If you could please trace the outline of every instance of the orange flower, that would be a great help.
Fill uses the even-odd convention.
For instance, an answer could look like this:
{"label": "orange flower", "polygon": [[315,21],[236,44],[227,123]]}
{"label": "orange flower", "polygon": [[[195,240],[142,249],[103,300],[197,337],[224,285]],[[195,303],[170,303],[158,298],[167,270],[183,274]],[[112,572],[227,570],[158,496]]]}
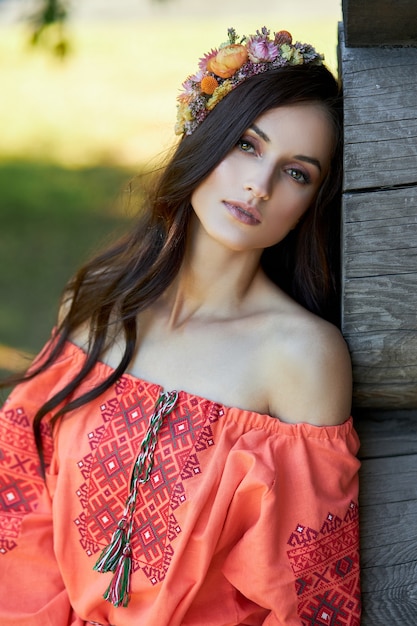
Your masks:
{"label": "orange flower", "polygon": [[222,78],[230,78],[248,59],[248,53],[246,47],[240,44],[229,44],[220,49],[216,56],[208,61],[207,66],[208,71],[213,73]]}
{"label": "orange flower", "polygon": [[212,95],[215,90],[218,86],[218,82],[214,77],[210,75],[211,76],[206,76],[202,79],[200,84],[201,90],[204,94]]}

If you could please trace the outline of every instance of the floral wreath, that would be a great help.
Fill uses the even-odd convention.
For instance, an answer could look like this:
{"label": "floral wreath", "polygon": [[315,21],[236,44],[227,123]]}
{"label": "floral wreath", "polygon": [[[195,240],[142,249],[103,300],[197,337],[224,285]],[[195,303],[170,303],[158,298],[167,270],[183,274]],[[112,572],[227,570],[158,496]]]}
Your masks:
{"label": "floral wreath", "polygon": [[178,135],[191,135],[209,113],[230,91],[250,77],[273,69],[291,65],[310,64],[319,65],[323,64],[324,56],[320,54],[309,44],[297,42],[293,44],[291,34],[283,29],[270,38],[270,31],[264,27],[253,35],[238,37],[234,28],[228,28],[228,41],[220,45],[218,49],[213,49],[199,60],[199,71],[194,75],[189,76],[182,85],[183,91],[178,97],[177,118],[174,132]]}

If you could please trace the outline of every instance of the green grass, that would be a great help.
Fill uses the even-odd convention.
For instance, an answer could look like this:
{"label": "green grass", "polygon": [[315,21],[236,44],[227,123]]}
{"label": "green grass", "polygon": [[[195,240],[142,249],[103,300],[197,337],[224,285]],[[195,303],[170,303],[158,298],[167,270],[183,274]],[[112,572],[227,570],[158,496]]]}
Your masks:
{"label": "green grass", "polygon": [[58,300],[65,283],[73,272],[108,239],[126,228],[128,218],[117,210],[121,202],[117,193],[131,177],[131,172],[121,168],[100,166],[74,170],[70,170],[57,165],[27,162],[0,163],[1,212],[0,247],[0,291],[2,295],[0,310],[0,343],[31,351],[37,351],[47,337],[56,318]]}

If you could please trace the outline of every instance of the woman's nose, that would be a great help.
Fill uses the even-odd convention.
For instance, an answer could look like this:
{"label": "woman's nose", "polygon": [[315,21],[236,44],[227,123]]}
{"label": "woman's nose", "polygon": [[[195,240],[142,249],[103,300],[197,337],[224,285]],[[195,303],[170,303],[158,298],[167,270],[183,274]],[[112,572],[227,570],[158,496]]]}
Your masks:
{"label": "woman's nose", "polygon": [[265,201],[270,198],[270,184],[269,177],[261,177],[261,175],[258,179],[254,177],[248,180],[248,181],[244,186],[245,190],[250,192],[254,197]]}

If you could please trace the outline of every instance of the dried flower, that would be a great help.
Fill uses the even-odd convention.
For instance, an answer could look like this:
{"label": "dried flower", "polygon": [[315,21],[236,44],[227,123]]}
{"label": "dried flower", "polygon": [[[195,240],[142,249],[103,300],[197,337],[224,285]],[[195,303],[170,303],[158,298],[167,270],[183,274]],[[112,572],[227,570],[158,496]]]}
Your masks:
{"label": "dried flower", "polygon": [[261,32],[257,31],[256,35],[252,36],[248,41],[247,45],[249,58],[254,63],[271,62],[275,60],[279,54],[279,50],[275,42],[269,39],[269,31],[264,28]]}
{"label": "dried flower", "polygon": [[215,90],[219,85],[219,84],[215,77],[211,75],[207,75],[209,76],[204,76],[200,84],[202,92],[209,95],[212,95]]}
{"label": "dried flower", "polygon": [[201,71],[206,72],[207,70],[207,65],[210,60],[214,58],[215,58],[218,53],[218,49],[213,49],[208,53],[207,53],[202,57],[200,58],[199,63],[199,67]]}
{"label": "dried flower", "polygon": [[215,57],[210,59],[207,64],[207,70],[222,78],[229,78],[248,60],[248,52],[245,46],[238,44],[230,44],[232,45],[227,45],[221,48]]}
{"label": "dried flower", "polygon": [[292,42],[292,34],[285,30],[282,30],[275,34],[275,36],[274,41],[276,45],[289,44],[293,43]]}
{"label": "dried flower", "polygon": [[212,109],[233,89],[252,76],[288,65],[298,65],[303,63],[319,64],[323,63],[323,58],[311,45],[298,42],[292,44],[292,36],[288,31],[282,30],[270,37],[270,31],[264,26],[253,35],[245,36],[239,38],[234,28],[228,28],[228,41],[200,58],[198,72],[194,75],[189,76],[183,84],[183,92],[178,95],[178,108],[175,132],[179,135],[190,135],[207,116]]}
{"label": "dried flower", "polygon": [[221,100],[233,89],[233,85],[230,80],[226,80],[216,89],[212,96],[207,102],[206,106],[209,111],[213,109],[217,104]]}
{"label": "dried flower", "polygon": [[278,55],[278,49],[276,45],[272,42],[260,41],[256,41],[254,40],[249,43],[248,48],[248,54],[251,61],[255,63],[266,62],[270,62],[276,59]]}

